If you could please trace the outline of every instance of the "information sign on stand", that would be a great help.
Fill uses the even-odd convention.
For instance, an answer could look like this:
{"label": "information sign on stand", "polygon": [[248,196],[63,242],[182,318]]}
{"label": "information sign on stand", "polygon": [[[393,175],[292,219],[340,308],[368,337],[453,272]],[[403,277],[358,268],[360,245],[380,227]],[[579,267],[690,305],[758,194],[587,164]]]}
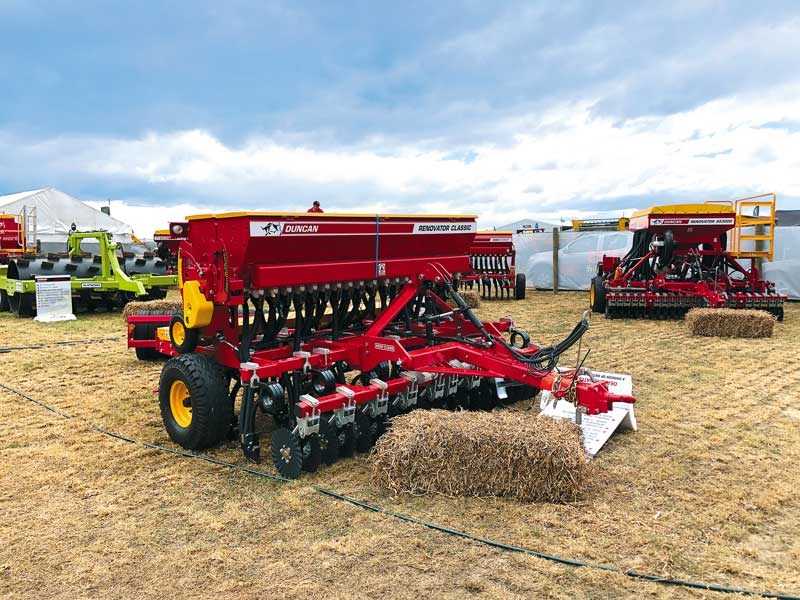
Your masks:
{"label": "information sign on stand", "polygon": [[73,313],[72,304],[71,277],[67,276],[36,276],[35,281],[37,315],[34,321],[45,322],[55,322],[77,319]]}
{"label": "information sign on stand", "polygon": [[[580,426],[583,432],[584,448],[588,458],[593,458],[615,431],[620,430],[629,430],[636,431],[637,427],[633,404],[622,402],[614,402],[610,411],[596,415],[581,414]],[[576,423],[576,413],[575,406],[568,401],[562,400],[554,403],[552,394],[548,391],[542,391],[540,405],[541,414],[556,418],[566,418]],[[632,380],[630,376],[611,373],[594,372],[593,376],[597,380],[609,382],[609,391],[616,394],[627,395],[632,395]],[[580,379],[587,381],[589,375],[581,375]]]}

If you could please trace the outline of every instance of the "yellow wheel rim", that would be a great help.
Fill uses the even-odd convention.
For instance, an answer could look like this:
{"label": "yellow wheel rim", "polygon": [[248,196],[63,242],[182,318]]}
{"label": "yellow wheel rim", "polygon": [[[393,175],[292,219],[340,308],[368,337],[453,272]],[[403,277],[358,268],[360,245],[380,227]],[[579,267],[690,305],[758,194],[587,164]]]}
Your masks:
{"label": "yellow wheel rim", "polygon": [[590,305],[594,307],[595,301],[595,289],[594,284],[593,282],[590,286]]}
{"label": "yellow wheel rim", "polygon": [[191,398],[186,384],[180,380],[175,380],[170,387],[170,407],[172,415],[176,423],[182,428],[186,428],[191,424],[192,418]]}
{"label": "yellow wheel rim", "polygon": [[186,339],[186,330],[184,324],[176,321],[172,326],[172,338],[177,346],[183,345]]}

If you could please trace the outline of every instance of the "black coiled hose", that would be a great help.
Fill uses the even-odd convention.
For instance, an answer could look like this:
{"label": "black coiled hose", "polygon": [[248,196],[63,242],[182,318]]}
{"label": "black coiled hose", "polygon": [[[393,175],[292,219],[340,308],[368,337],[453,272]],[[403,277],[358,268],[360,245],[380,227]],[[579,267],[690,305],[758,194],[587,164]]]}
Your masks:
{"label": "black coiled hose", "polygon": [[462,312],[483,335],[487,339],[502,344],[519,361],[532,367],[539,372],[546,373],[552,371],[557,365],[560,355],[577,343],[589,328],[588,311],[584,312],[580,321],[566,338],[553,346],[542,347],[536,352],[529,355],[521,352],[502,337],[489,334],[460,295],[453,289],[451,283],[448,282],[444,285]]}
{"label": "black coiled hose", "polygon": [[588,310],[583,315],[579,322],[568,336],[560,342],[552,346],[543,347],[531,355],[524,354],[518,351],[516,347],[510,344],[503,338],[497,338],[514,356],[519,361],[532,366],[538,371],[545,372],[549,372],[556,368],[560,356],[580,340],[589,327],[587,315]]}

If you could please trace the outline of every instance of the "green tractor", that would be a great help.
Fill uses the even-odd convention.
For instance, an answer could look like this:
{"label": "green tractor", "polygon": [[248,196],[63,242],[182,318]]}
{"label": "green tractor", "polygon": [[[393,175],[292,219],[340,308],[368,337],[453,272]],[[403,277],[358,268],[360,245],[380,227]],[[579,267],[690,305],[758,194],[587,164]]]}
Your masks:
{"label": "green tractor", "polygon": [[[64,253],[41,255],[21,255],[7,258],[6,264],[0,264],[0,312],[9,310],[19,317],[33,317],[36,311],[36,276],[70,276],[74,310],[91,312],[100,307],[111,311],[134,299],[145,300],[165,298],[168,287],[177,285],[177,275],[166,275],[166,264],[152,253],[137,257],[130,253],[122,253],[118,244],[113,241],[110,233],[104,231],[72,232],[68,240],[68,251]],[[100,253],[93,255],[82,250],[82,243],[88,240],[99,245]]]}

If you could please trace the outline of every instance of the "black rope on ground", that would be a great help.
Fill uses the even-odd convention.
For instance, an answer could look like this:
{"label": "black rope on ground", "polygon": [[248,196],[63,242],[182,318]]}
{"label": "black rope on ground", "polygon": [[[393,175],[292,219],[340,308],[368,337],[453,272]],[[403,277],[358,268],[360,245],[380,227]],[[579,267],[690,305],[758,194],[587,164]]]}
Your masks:
{"label": "black rope on ground", "polygon": [[[460,530],[433,523],[367,503],[323,487],[311,484],[303,484],[326,496],[343,501],[372,512],[384,515],[444,533],[506,551],[519,553],[568,566],[589,568],[622,575],[632,578],[668,585],[724,593],[730,593],[781,600],[800,600],[800,595],[784,594],[751,590],[664,577],[658,575],[623,569],[615,566],[578,560],[545,553],[479,536]],[[92,430],[122,441],[182,457],[201,460],[215,465],[254,475],[258,477],[284,483],[296,481],[246,466],[228,462],[210,456],[172,448],[126,436],[103,428],[81,418]],[[0,382],[0,387],[51,412],[69,420],[75,417]]]}
{"label": "black rope on ground", "polygon": [[117,341],[125,338],[118,336],[114,337],[86,340],[73,340],[61,341],[32,345],[0,347],[0,353],[9,353],[15,351],[34,349],[41,349],[57,346],[82,345],[104,343],[110,341]]}

